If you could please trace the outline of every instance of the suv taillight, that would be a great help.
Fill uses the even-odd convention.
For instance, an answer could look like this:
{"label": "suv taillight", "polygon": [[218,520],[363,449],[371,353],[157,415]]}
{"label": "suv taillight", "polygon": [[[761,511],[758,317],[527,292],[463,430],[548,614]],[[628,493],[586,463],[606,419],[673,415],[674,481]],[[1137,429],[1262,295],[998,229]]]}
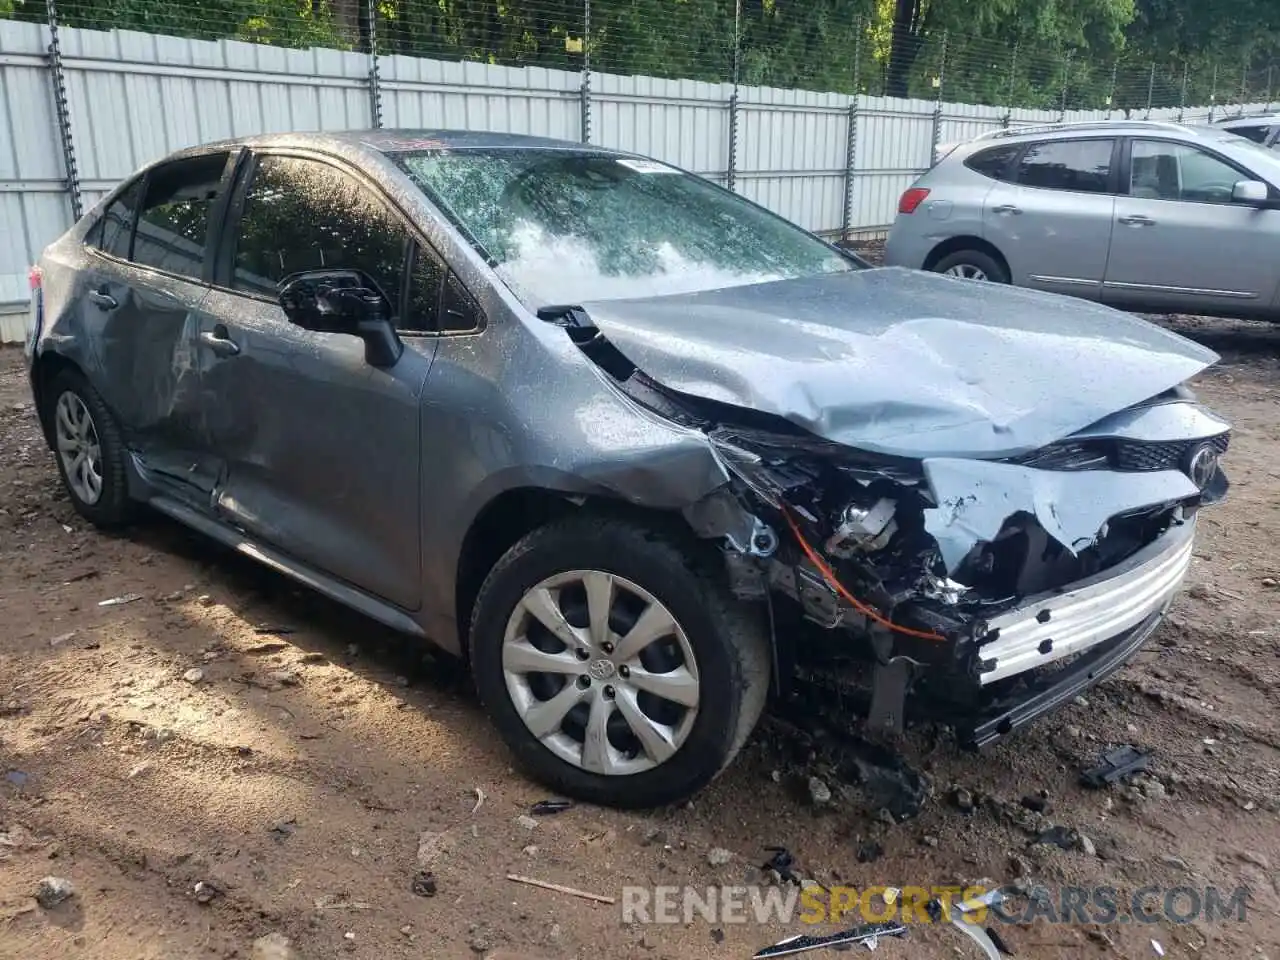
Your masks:
{"label": "suv taillight", "polygon": [[913,214],[922,202],[926,199],[931,191],[927,188],[912,187],[904,192],[900,199],[898,210],[899,214]]}
{"label": "suv taillight", "polygon": [[29,283],[29,289],[33,292],[41,287],[42,281],[42,273],[41,268],[37,265],[32,265],[29,269],[28,277]]}

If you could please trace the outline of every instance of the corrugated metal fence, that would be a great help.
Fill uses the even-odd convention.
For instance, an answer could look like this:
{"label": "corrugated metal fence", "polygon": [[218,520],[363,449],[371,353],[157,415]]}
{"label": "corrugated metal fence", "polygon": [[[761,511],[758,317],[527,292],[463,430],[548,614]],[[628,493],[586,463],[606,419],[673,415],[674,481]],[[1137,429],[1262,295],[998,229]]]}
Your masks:
{"label": "corrugated metal fence", "polygon": [[[1003,125],[1107,117],[1099,111],[1051,112],[741,86],[703,82],[595,74],[585,96],[580,73],[390,56],[378,58],[378,91],[384,127],[494,130],[580,140],[587,120],[589,142],[649,154],[716,180],[811,230],[827,234],[876,235],[891,225],[899,194],[928,166],[936,143],[964,139]],[[180,147],[226,137],[273,131],[359,129],[374,126],[368,54],[323,49],[288,49],[228,40],[204,42],[136,32],[60,29],[67,118],[77,155],[77,178],[85,209],[140,166]],[[72,224],[72,206],[53,84],[47,25],[0,21],[0,343],[20,340],[28,294],[27,269],[44,246]],[[1155,110],[1151,118],[1174,118],[1178,110]],[[1206,110],[1187,110],[1186,119],[1204,118]]]}

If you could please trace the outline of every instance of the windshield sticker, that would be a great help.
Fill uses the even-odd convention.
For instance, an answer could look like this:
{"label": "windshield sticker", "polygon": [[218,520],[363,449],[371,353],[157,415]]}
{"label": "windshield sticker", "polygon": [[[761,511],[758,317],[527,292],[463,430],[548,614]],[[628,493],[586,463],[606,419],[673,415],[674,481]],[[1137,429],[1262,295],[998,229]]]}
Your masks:
{"label": "windshield sticker", "polygon": [[618,163],[638,173],[653,174],[679,174],[679,170],[654,161],[634,158],[617,158]]}

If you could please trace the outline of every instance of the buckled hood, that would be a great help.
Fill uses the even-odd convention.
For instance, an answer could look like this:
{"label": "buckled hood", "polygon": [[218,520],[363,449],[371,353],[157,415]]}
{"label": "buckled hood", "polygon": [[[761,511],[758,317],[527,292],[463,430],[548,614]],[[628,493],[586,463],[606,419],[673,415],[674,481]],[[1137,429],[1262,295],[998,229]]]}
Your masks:
{"label": "buckled hood", "polygon": [[778,415],[825,439],[873,452],[904,457],[1000,458],[1025,453],[1068,436],[1111,414],[1153,397],[1201,372],[1219,358],[1214,352],[1138,317],[1083,300],[892,267],[732,287],[690,294],[583,304],[596,326],[621,353],[653,379],[674,391]]}

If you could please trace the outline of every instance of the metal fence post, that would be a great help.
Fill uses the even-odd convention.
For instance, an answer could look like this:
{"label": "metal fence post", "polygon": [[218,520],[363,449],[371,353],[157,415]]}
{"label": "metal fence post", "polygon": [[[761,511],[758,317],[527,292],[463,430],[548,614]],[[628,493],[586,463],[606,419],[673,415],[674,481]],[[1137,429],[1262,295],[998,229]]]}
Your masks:
{"label": "metal fence post", "polygon": [[50,31],[50,40],[47,50],[56,115],[62,149],[67,189],[74,221],[78,221],[83,215],[83,203],[71,124],[70,112],[60,45],[57,10],[55,0],[46,0],[47,23]]}
{"label": "metal fence post", "polygon": [[1150,119],[1153,102],[1154,85],[1156,66],[1153,61],[1150,67],[1148,91],[1148,96],[1145,119]]}
{"label": "metal fence post", "polygon": [[1060,121],[1065,121],[1067,109],[1067,101],[1071,62],[1072,62],[1073,51],[1067,54],[1064,64],[1062,78],[1062,84],[1060,110]]}
{"label": "metal fence post", "polygon": [[1267,74],[1266,110],[1270,112],[1272,100],[1272,92],[1273,88],[1272,83],[1274,66],[1269,64]]}
{"label": "metal fence post", "polygon": [[735,0],[735,11],[731,74],[732,90],[729,102],[728,160],[727,164],[726,185],[729,190],[736,190],[736,177],[739,125],[739,90],[741,34],[741,0]]}
{"label": "metal fence post", "polygon": [[1218,71],[1218,67],[1215,62],[1213,69],[1213,74],[1208,119],[1208,123],[1213,124],[1216,105],[1216,95]]}
{"label": "metal fence post", "polygon": [[1117,86],[1118,68],[1118,60],[1113,62],[1113,69],[1109,93],[1106,101],[1108,120],[1111,118]]}
{"label": "metal fence post", "polygon": [[382,119],[382,107],[378,58],[377,12],[377,0],[368,0],[369,40],[369,47],[370,61],[368,78],[372,124],[373,128],[381,128],[383,124]]}
{"label": "metal fence post", "polygon": [[1186,103],[1188,80],[1188,63],[1184,60],[1184,67],[1180,92],[1180,96],[1178,114],[1178,124],[1183,122]]}
{"label": "metal fence post", "polygon": [[583,66],[580,93],[581,125],[581,141],[589,144],[591,135],[592,106],[591,101],[591,65],[590,61],[591,39],[591,5],[590,0],[583,0],[584,27],[583,42]]}
{"label": "metal fence post", "polygon": [[937,149],[939,145],[941,136],[942,108],[942,101],[945,79],[945,75],[948,44],[948,32],[944,31],[941,46],[941,52],[937,82],[937,91],[932,123],[932,146],[929,161],[929,167],[933,166],[937,158]]}
{"label": "metal fence post", "polygon": [[844,243],[849,241],[852,228],[854,193],[854,180],[856,164],[859,103],[860,91],[859,83],[861,60],[862,34],[862,20],[858,17],[855,27],[855,41],[853,75],[854,79],[852,99],[848,108],[846,153],[841,238]]}

